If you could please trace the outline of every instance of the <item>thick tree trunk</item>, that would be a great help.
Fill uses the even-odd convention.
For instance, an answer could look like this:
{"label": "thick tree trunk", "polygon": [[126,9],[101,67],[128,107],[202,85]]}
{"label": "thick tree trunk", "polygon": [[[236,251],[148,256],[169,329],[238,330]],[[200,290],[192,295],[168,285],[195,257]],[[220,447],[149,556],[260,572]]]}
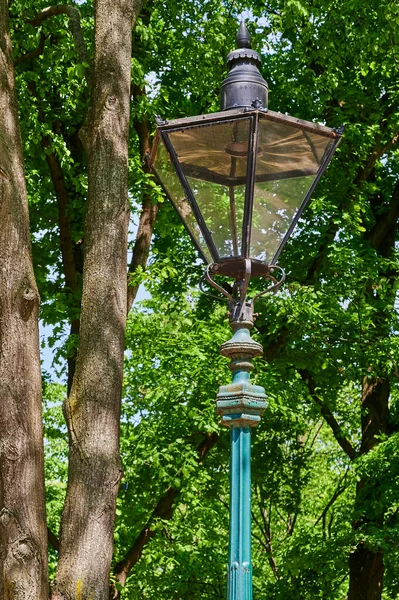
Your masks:
{"label": "thick tree trunk", "polygon": [[0,0],[0,258],[0,599],[5,600],[45,600],[47,596],[47,533],[45,513],[43,439],[41,405],[41,385],[38,322],[39,297],[33,273],[31,254],[28,210],[23,165],[22,147],[19,128],[8,17],[8,4],[6,0]]}
{"label": "thick tree trunk", "polygon": [[129,218],[128,189],[128,144],[130,101],[131,43],[133,0],[98,0],[95,4],[95,51],[92,98],[84,137],[87,153],[89,188],[84,240],[83,290],[79,347],[72,389],[65,408],[70,440],[68,489],[62,518],[59,560],[52,598],[59,600],[108,600],[116,499],[121,473],[119,450],[119,422],[123,367],[127,288],[127,237]]}
{"label": "thick tree trunk", "polygon": [[[361,415],[361,426],[362,434],[360,454],[369,453],[379,442],[379,436],[389,433],[389,410],[390,382],[387,377],[365,377],[362,382]],[[382,600],[384,570],[383,553],[380,549],[370,549],[361,541],[350,555],[349,564],[350,578],[349,583],[348,600]],[[374,248],[385,258],[390,258],[394,251],[397,234],[399,211],[399,181],[394,188],[388,210],[385,205],[382,210],[380,197],[371,200],[371,205],[376,217],[376,223],[367,235],[370,245]],[[378,497],[382,494],[380,482],[364,479],[358,482],[356,489],[354,531],[371,525],[379,527],[383,527],[384,515],[382,508],[379,515],[374,508],[378,503]],[[389,309],[377,313],[374,323],[380,332],[389,335],[390,326]],[[391,267],[384,275],[389,277],[391,284],[391,299],[393,308],[395,300],[395,288],[394,283],[398,273]],[[371,302],[375,299],[372,288],[369,294]]]}
{"label": "thick tree trunk", "polygon": [[350,579],[349,590],[347,600],[381,600],[384,569],[382,552],[369,550],[364,544],[359,544],[355,550],[350,556],[349,564],[350,572]]}
{"label": "thick tree trunk", "polygon": [[[388,406],[390,391],[390,386],[388,378],[370,378],[364,377],[362,384],[362,414],[361,418],[362,432],[362,438],[360,454],[364,454],[372,450],[378,443],[378,436],[387,433],[389,413]],[[381,600],[384,573],[383,554],[380,550],[368,548],[364,543],[359,543],[350,556],[349,563],[350,578],[349,583],[348,600]],[[373,500],[380,494],[378,482],[362,479],[357,483],[355,505],[355,514],[361,515],[352,522],[354,530],[365,527],[370,523],[382,527],[384,515],[382,508],[380,515],[376,515]],[[367,515],[370,509],[374,512],[371,516]]]}

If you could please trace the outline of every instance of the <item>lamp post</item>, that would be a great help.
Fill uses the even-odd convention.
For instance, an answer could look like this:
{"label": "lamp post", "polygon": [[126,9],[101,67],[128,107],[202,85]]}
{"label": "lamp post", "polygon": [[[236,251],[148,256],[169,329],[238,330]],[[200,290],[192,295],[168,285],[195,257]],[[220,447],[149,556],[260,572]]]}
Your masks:
{"label": "lamp post", "polygon": [[[254,301],[264,293],[277,290],[286,277],[276,262],[341,139],[343,132],[268,110],[268,87],[259,70],[261,58],[251,47],[249,32],[242,21],[237,36],[237,48],[226,57],[230,72],[222,84],[221,111],[217,113],[168,121],[157,118],[157,132],[149,161],[152,169],[180,217],[207,267],[203,277],[229,301],[229,323],[233,332],[232,338],[221,346],[220,353],[231,360],[232,384],[220,387],[215,408],[223,424],[231,429],[229,562],[227,600],[252,600],[250,432],[259,422],[266,405],[265,388],[249,383],[253,358],[263,354],[262,346],[250,338],[250,332],[254,323]],[[251,277],[259,277],[269,284],[265,290],[250,300],[246,297]],[[231,294],[214,279],[218,275],[234,279]]]}

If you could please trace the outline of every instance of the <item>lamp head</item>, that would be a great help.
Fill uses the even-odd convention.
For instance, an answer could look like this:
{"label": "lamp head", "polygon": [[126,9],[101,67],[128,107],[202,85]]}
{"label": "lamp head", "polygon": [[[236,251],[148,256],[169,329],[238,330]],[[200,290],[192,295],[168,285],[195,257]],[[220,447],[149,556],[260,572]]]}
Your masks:
{"label": "lamp head", "polygon": [[[151,167],[177,211],[200,255],[208,265],[205,279],[229,300],[233,322],[248,322],[246,293],[250,277],[264,277],[270,284],[266,291],[275,291],[285,278],[276,262],[284,246],[301,216],[320,178],[324,172],[342,136],[342,131],[267,110],[267,84],[260,73],[261,57],[252,49],[248,30],[242,21],[237,36],[237,48],[228,54],[227,60],[230,70],[222,85],[222,112],[168,121],[157,120],[157,132],[152,153],[149,159]],[[235,281],[231,295],[214,281],[214,275],[231,278]],[[273,273],[281,271],[281,276],[278,280]]]}

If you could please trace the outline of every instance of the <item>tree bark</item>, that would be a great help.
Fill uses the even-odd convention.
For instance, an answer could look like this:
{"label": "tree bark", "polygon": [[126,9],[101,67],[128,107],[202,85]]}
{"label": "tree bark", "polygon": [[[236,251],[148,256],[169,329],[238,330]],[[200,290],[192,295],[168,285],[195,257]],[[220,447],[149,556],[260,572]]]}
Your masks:
{"label": "tree bark", "polygon": [[350,442],[350,440],[346,438],[342,432],[342,430],[333,413],[316,392],[316,387],[314,379],[309,370],[305,369],[298,369],[298,372],[308,388],[311,397],[313,401],[320,409],[321,415],[330,428],[337,442],[348,457],[352,460],[356,459],[357,454],[355,449]]}
{"label": "tree bark", "polygon": [[127,281],[126,272],[129,213],[128,194],[128,144],[130,100],[131,38],[134,4],[133,0],[98,0],[95,4],[95,53],[93,69],[93,87],[87,124],[82,134],[86,146],[89,189],[84,241],[83,289],[79,347],[72,389],[65,406],[70,441],[68,486],[61,526],[59,561],[52,596],[53,600],[108,600],[116,500],[121,474],[119,451],[119,426],[126,315]]}
{"label": "tree bark", "polygon": [[383,561],[383,554],[380,552],[374,552],[363,545],[365,544],[360,544],[350,556],[350,579],[349,590],[347,600],[381,600],[383,577],[384,570]]}
{"label": "tree bark", "polygon": [[[388,378],[370,378],[364,377],[362,384],[362,413],[361,418],[362,436],[360,454],[369,453],[378,443],[378,436],[388,432],[390,384]],[[369,548],[361,541],[350,555],[349,562],[350,579],[349,583],[348,600],[381,600],[384,570],[383,555],[382,551]],[[380,515],[376,514],[374,503],[370,500],[381,494],[380,482],[372,479],[361,479],[356,485],[355,513],[359,514],[361,518],[354,518],[353,527],[355,531],[371,523],[379,527],[383,526],[384,512],[382,507]],[[372,509],[373,515],[367,514]]]}
{"label": "tree bark", "polygon": [[[360,456],[369,452],[379,443],[379,436],[389,434],[390,412],[389,414],[390,381],[386,373],[383,377],[372,377],[364,376],[362,382],[361,411],[361,437]],[[381,600],[383,588],[384,566],[382,550],[367,547],[363,542],[359,542],[349,558],[350,578],[348,596],[348,600]],[[374,226],[364,235],[371,245],[383,258],[391,258],[394,252],[397,236],[399,212],[399,181],[394,186],[389,203],[385,203],[382,197],[371,198],[370,205],[376,219]],[[370,524],[379,528],[383,527],[384,517],[384,508],[373,510],[373,506],[384,505],[374,501],[384,493],[381,480],[374,478],[364,478],[357,482],[355,504],[355,517],[352,525],[355,532],[361,528],[366,528]],[[391,324],[390,311],[394,309],[395,297],[395,281],[398,275],[396,270],[391,264],[384,274],[390,283],[390,301],[385,308],[378,311],[374,321],[381,335],[389,336]],[[374,294],[370,283],[369,298],[371,303],[380,301]]]}
{"label": "tree bark", "polygon": [[31,254],[28,208],[23,166],[22,146],[18,119],[7,0],[0,0],[0,221],[1,225],[0,248],[0,599],[5,600],[43,600],[47,599],[47,533],[45,513],[43,441],[41,403],[41,384],[38,321],[39,297],[34,277]]}

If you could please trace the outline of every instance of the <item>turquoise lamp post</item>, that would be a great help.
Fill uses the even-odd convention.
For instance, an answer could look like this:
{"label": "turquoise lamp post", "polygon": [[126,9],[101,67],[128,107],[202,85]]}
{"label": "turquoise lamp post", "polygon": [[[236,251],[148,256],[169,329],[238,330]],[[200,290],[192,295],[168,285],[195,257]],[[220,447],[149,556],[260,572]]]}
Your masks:
{"label": "turquoise lamp post", "polygon": [[[250,383],[253,358],[263,354],[262,346],[251,338],[250,332],[254,324],[254,302],[264,293],[277,290],[284,280],[284,271],[275,263],[300,217],[342,137],[343,132],[268,110],[268,87],[260,72],[261,58],[251,47],[250,38],[245,25],[241,23],[236,39],[238,47],[227,56],[229,72],[222,84],[221,112],[169,121],[157,117],[157,130],[152,152],[148,159],[152,169],[181,219],[201,257],[207,265],[203,279],[213,286],[229,304],[229,320],[233,335],[220,349],[221,354],[229,359],[233,383],[221,387],[217,396],[216,409],[223,425],[231,429],[230,494],[230,528],[227,600],[252,600],[251,529],[251,429],[257,425],[266,407],[265,388]],[[265,283],[265,289],[252,299],[246,297],[251,276],[259,278]],[[216,280],[219,276],[233,279],[230,293]]]}

